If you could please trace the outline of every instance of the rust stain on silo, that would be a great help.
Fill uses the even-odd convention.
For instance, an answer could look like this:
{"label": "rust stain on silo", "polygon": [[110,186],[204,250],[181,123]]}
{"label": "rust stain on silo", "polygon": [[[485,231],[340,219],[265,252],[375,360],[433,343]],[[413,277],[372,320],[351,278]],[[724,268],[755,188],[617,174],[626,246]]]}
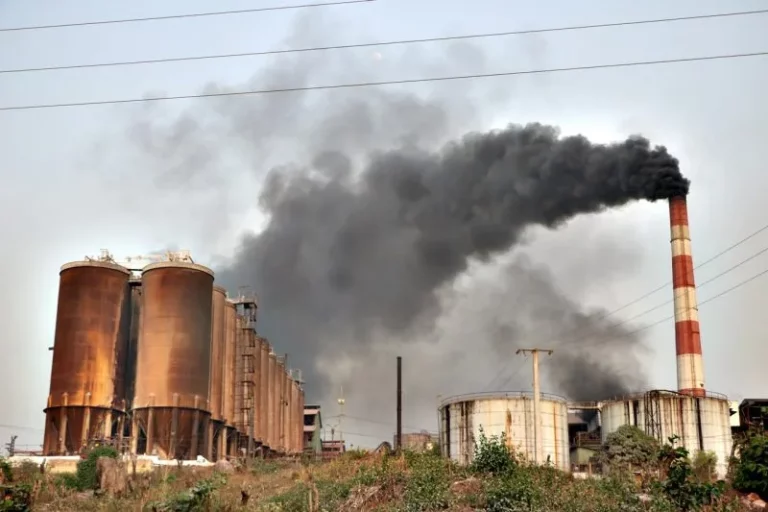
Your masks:
{"label": "rust stain on silo", "polygon": [[[103,409],[113,409],[118,412],[125,410],[125,374],[130,323],[130,311],[129,270],[113,263],[97,261],[72,262],[63,266],[61,272],[49,397],[46,412],[44,451],[46,455],[58,453],[76,453],[90,437],[110,437],[112,415]],[[92,412],[90,408],[100,408],[101,412]],[[107,421],[107,426],[98,424]]]}
{"label": "rust stain on silo", "polygon": [[210,385],[210,398],[209,396],[211,415],[214,420],[221,420],[223,416],[223,400],[225,363],[226,343],[226,291],[221,287],[214,285],[212,299],[212,317],[211,354]]}
{"label": "rust stain on silo", "polygon": [[276,406],[276,393],[277,389],[275,385],[275,379],[277,363],[276,362],[276,355],[270,351],[268,358],[268,387],[267,392],[268,396],[267,411],[267,443],[270,448],[274,450],[276,449],[276,442],[275,438],[276,424],[275,412]]}
{"label": "rust stain on silo", "polygon": [[[143,310],[137,357],[136,392],[133,408],[147,407],[153,397],[155,407],[173,406],[188,407],[199,407],[204,410],[210,410],[207,401],[210,376],[213,273],[205,267],[195,264],[175,262],[152,263],[144,268],[142,276],[143,300]],[[174,401],[174,394],[179,397]]]}

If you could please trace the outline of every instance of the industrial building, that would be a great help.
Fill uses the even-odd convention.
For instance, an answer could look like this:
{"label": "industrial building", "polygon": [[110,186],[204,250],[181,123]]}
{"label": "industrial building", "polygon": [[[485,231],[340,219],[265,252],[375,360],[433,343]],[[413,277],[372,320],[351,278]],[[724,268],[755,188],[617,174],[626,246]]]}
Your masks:
{"label": "industrial building", "polygon": [[187,251],[115,261],[106,250],[99,256],[65,264],[61,269],[50,390],[47,404],[43,455],[78,455],[94,444],[111,444],[123,452],[158,456],[163,459],[190,460],[202,455],[210,461],[239,455],[298,454],[303,450],[304,394],[300,371],[289,369],[287,356],[276,354],[270,342],[256,333],[257,298],[244,294],[228,297],[226,290],[214,284],[214,271],[194,262]]}
{"label": "industrial building", "polygon": [[[591,457],[609,435],[623,425],[635,425],[663,443],[675,434],[692,455],[699,451],[712,451],[718,456],[717,474],[724,478],[733,445],[731,407],[727,398],[705,388],[697,302],[686,198],[680,195],[669,200],[677,372],[677,391],[654,390],[600,402],[569,404],[563,399],[549,395],[541,395],[540,414],[535,418],[528,394],[495,393],[455,397],[443,401],[439,407],[440,446],[442,453],[464,464],[470,463],[481,428],[487,436],[505,435],[508,445],[532,460],[542,463],[547,461],[565,470],[586,466]],[[756,400],[744,402],[739,409],[742,426],[767,424],[762,413],[768,409]]]}

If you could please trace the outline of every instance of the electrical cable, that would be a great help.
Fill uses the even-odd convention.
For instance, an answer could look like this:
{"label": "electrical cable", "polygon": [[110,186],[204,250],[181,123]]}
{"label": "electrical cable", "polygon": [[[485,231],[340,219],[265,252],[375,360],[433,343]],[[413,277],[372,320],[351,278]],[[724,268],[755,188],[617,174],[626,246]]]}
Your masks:
{"label": "electrical cable", "polygon": [[111,100],[98,100],[64,103],[36,104],[0,107],[0,111],[14,111],[108,105],[138,103],[219,97],[230,97],[282,93],[304,92],[308,91],[345,89],[434,82],[441,82],[555,73],[659,65],[709,61],[768,56],[768,51],[755,52],[653,60],[590,65],[478,74],[442,76],[438,77],[359,82],[310,86],[302,86],[268,89],[192,94],[161,97],[119,99]]}
{"label": "electrical cable", "polygon": [[[718,299],[767,274],[768,274],[768,269],[765,270],[753,275],[731,287],[726,289],[707,299],[699,302],[698,306],[699,308],[704,305]],[[613,337],[609,337],[600,341],[604,342],[613,340],[617,338],[627,337],[673,319],[675,314],[673,314],[648,325],[643,326],[620,336]],[[578,348],[582,348],[586,345],[580,344]],[[594,347],[592,343],[589,347]]]}
{"label": "electrical cable", "polygon": [[[701,263],[695,266],[693,270],[697,270],[726,254],[764,231],[768,230],[768,223],[757,230],[733,244],[727,247],[718,253]],[[664,289],[672,283],[672,281],[668,281],[660,286],[629,302],[599,317],[598,316],[599,321],[627,308],[656,293]]]}
{"label": "electrical cable", "polygon": [[377,0],[339,0],[331,2],[302,4],[282,6],[265,7],[246,9],[183,14],[132,18],[113,20],[105,20],[59,24],[12,27],[0,28],[0,32],[14,32],[75,27],[142,22],[151,21],[219,16],[274,11],[289,10],[305,8],[332,6],[373,2]]}
{"label": "electrical cable", "polygon": [[[585,347],[591,348],[616,339],[628,337],[666,322],[674,318],[674,314],[663,318],[650,324],[645,325],[618,336],[610,336],[596,341],[598,343],[582,343],[588,339],[587,336],[568,342],[568,345],[581,349]],[[717,299],[731,292],[768,273],[768,268],[711,297],[698,303],[699,307],[707,303]],[[757,257],[758,256],[768,252],[768,246],[758,251],[736,264],[707,280],[696,288],[700,288],[716,280]],[[768,228],[767,225],[752,234],[720,252],[700,265],[699,267],[713,261]],[[662,304],[655,306],[636,315],[613,325],[613,327],[618,327],[628,322],[658,309],[673,302],[674,298]],[[519,367],[515,373],[509,377],[508,382],[519,371]],[[491,382],[494,382],[499,375],[497,374]],[[610,315],[605,315],[599,319],[603,319]],[[499,373],[504,373],[502,369]]]}
{"label": "electrical cable", "polygon": [[84,64],[21,68],[0,70],[0,74],[35,72],[140,65],[248,57],[338,50],[426,43],[501,37],[545,33],[596,29],[647,24],[672,22],[764,14],[768,13],[768,9],[763,10],[743,11],[715,14],[641,20],[598,24],[569,26],[535,29],[424,38],[397,40],[363,43],[276,50],[257,51],[221,54],[135,60],[131,61],[119,61]]}

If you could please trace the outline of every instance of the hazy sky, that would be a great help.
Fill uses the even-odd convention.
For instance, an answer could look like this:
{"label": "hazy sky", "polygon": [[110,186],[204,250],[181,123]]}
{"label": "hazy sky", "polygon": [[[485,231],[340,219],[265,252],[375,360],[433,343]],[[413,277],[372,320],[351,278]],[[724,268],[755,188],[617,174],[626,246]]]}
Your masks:
{"label": "hazy sky", "polygon": [[[3,250],[0,338],[0,442],[17,432],[20,445],[40,443],[50,369],[60,264],[108,247],[117,257],[172,246],[191,249],[196,260],[215,266],[227,261],[244,233],[258,231],[262,223],[256,201],[267,167],[290,162],[309,131],[323,130],[333,140],[333,127],[308,124],[309,101],[316,121],[325,105],[339,105],[347,96],[361,102],[377,93],[373,88],[263,97],[242,97],[218,104],[220,118],[197,116],[207,100],[0,112],[0,207]],[[695,261],[701,262],[768,223],[764,195],[768,182],[764,166],[768,111],[768,58],[760,58],[490,79],[482,81],[389,88],[461,104],[467,126],[452,126],[445,135],[540,120],[606,143],[637,132],[669,148],[692,181],[689,209]],[[200,93],[206,86],[227,89],[305,85],[550,68],[768,50],[767,15],[487,39],[465,44],[442,43],[305,54],[36,73],[0,74],[0,106]],[[761,1],[596,2],[480,0],[382,0],[358,5],[116,25],[0,33],[0,69],[237,52],[563,26],[764,8]],[[615,309],[665,283],[671,276],[667,208],[661,203],[638,205],[577,219],[555,232],[532,231],[526,253],[538,264],[548,268],[564,295],[585,305]],[[442,321],[455,336],[450,351],[467,342],[466,354],[457,351],[453,378],[422,386],[437,344],[412,345],[407,353],[395,346],[364,371],[346,366],[343,353],[322,362],[347,395],[347,414],[344,427],[354,445],[392,438],[395,352],[405,357],[405,426],[435,430],[435,395],[478,391],[500,372],[514,389],[528,386],[529,368],[517,371],[520,360],[484,357],[461,329],[472,329],[472,307],[503,308],[498,302],[474,303],[471,297],[481,289],[487,302],[496,269],[493,263],[462,280],[465,298]],[[702,337],[707,387],[735,399],[768,394],[764,368],[768,350],[762,326],[766,280],[758,279],[701,308]],[[247,8],[255,2],[185,0],[117,2],[0,0],[0,27],[7,27]],[[666,322],[642,332],[651,351],[643,355],[653,387],[676,387],[673,324]],[[768,245],[768,230],[696,272],[701,283]],[[701,289],[702,301],[767,268],[768,256],[761,255]],[[667,288],[616,314],[617,319],[632,317],[672,298]],[[381,401],[357,391],[361,380],[383,379]],[[631,321],[640,328],[672,314],[671,304]],[[323,397],[326,417],[336,413],[333,397]],[[261,113],[260,119],[237,118],[240,110]],[[257,5],[291,5],[291,0],[271,0]]]}

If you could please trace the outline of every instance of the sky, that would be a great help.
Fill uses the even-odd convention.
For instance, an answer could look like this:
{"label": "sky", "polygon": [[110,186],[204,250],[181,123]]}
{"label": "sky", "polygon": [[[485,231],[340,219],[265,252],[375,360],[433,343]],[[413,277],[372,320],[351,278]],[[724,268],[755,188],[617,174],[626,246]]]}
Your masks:
{"label": "sky", "polygon": [[[449,122],[418,143],[433,146],[468,132],[536,121],[560,126],[564,134],[581,134],[602,143],[640,134],[668,148],[692,182],[689,204],[694,263],[708,259],[766,224],[763,191],[768,184],[764,168],[768,75],[765,57],[744,59],[493,78],[481,80],[216,99],[0,112],[0,235],[4,241],[0,305],[5,317],[0,325],[0,440],[17,433],[19,446],[40,444],[50,371],[60,265],[107,248],[118,257],[169,247],[190,249],[196,260],[218,268],[231,262],[244,235],[259,232],[267,223],[258,201],[267,171],[334,143],[345,127],[328,123],[338,110],[393,92],[448,105]],[[765,15],[482,39],[459,43],[435,43],[285,55],[47,72],[0,74],[0,106],[195,94],[205,90],[236,90],[527,70],[768,50]],[[760,1],[596,2],[545,1],[527,4],[502,0],[379,0],[365,4],[137,23],[0,33],[0,69],[242,52],[590,24],[763,8]],[[437,396],[476,392],[489,386],[528,389],[531,370],[512,352],[502,357],[489,351],[480,317],[504,318],[509,290],[499,289],[497,276],[517,253],[474,265],[452,285],[451,302],[438,321],[441,340],[392,340],[356,359],[354,354],[328,352],[317,362],[333,388],[319,396],[328,425],[338,425],[337,389],[342,388],[347,404],[342,429],[351,444],[369,446],[391,438],[394,427],[395,355],[404,357],[404,421],[406,430],[435,430]],[[661,203],[638,203],[574,219],[556,230],[530,229],[521,252],[549,273],[560,293],[584,307],[614,310],[671,280],[667,207]],[[762,323],[765,280],[759,278],[701,307],[702,339],[707,387],[736,399],[768,395],[763,363],[768,355]],[[0,28],[210,11],[214,4],[198,0],[155,2],[38,1],[0,0]],[[666,321],[641,331],[645,350],[640,354],[650,387],[672,389],[676,386],[673,324]],[[669,287],[615,313],[615,319],[640,329],[672,314]],[[373,135],[380,140],[344,139],[367,150],[425,131],[421,115],[390,117],[373,109],[388,121]],[[765,270],[768,260],[764,253],[699,289],[701,302]],[[701,283],[768,246],[768,230],[697,271]],[[251,1],[216,1],[215,10],[252,8]],[[557,351],[541,368],[545,380],[554,367]],[[273,0],[263,5],[292,5],[289,0]]]}

